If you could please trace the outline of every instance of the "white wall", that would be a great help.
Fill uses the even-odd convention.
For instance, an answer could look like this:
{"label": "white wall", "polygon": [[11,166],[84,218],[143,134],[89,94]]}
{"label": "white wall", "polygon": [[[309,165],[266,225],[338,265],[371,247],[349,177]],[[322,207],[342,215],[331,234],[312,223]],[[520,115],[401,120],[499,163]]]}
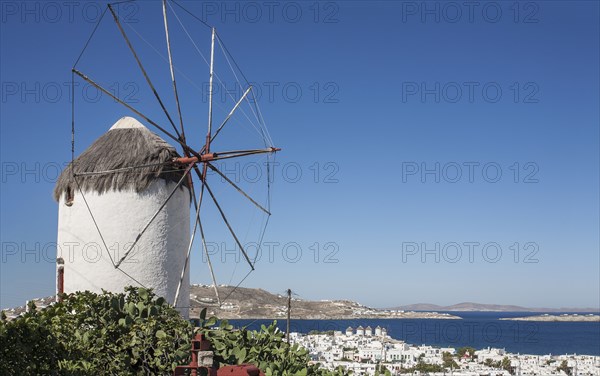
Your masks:
{"label": "white wall", "polygon": [[[148,228],[120,267],[121,271],[114,268],[83,199],[78,190],[74,192],[74,201],[72,206],[66,206],[63,194],[59,203],[58,238],[57,257],[62,257],[65,263],[64,288],[66,293],[87,290],[98,293],[103,289],[113,292],[123,292],[126,285],[140,286],[134,279],[146,287],[151,287],[158,296],[163,296],[172,304],[185,260],[190,234],[190,198],[188,188],[178,190]],[[115,263],[124,255],[145,225],[163,203],[176,184],[161,179],[152,183],[148,189],[141,193],[132,191],[109,192],[104,194],[93,192],[84,192],[85,197]],[[188,318],[189,294],[189,267],[180,292],[178,307],[183,316]]]}

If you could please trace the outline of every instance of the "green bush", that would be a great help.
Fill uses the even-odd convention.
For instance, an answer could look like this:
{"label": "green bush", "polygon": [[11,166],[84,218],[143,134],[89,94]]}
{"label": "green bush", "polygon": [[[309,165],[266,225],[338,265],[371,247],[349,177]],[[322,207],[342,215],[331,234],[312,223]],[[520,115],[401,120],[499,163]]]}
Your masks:
{"label": "green bush", "polygon": [[41,310],[34,310],[14,320],[0,322],[0,344],[1,348],[0,375],[102,375],[122,374],[135,375],[171,375],[174,366],[189,363],[192,329],[191,324],[185,319],[161,297],[156,297],[150,290],[130,287],[122,294],[81,292],[65,296],[63,301]]}
{"label": "green bush", "polygon": [[[0,320],[0,375],[171,375],[175,366],[189,363],[193,326],[162,298],[156,296],[148,289],[128,287],[121,294],[80,292],[64,296],[63,301],[40,310],[31,305],[31,311],[11,321]],[[277,329],[275,322],[267,327],[263,325],[260,331],[237,330],[225,320],[221,321],[217,329],[212,328],[217,322],[216,318],[205,319],[206,310],[203,309],[201,330],[211,342],[215,351],[215,361],[221,365],[249,363],[255,364],[269,376],[345,376],[349,373],[340,368],[330,371],[310,362],[308,351],[295,345],[290,346],[283,340],[284,334]]]}
{"label": "green bush", "polygon": [[309,364],[310,358],[308,350],[300,347],[296,344],[290,346],[284,339],[284,333],[277,328],[275,320],[270,326],[261,325],[261,331],[250,331],[245,328],[236,329],[225,320],[219,321],[217,330],[212,328],[218,321],[214,317],[204,321],[201,330],[212,343],[215,354],[215,360],[222,365],[231,365],[249,363],[257,366],[268,376],[304,376],[308,375],[327,376],[342,376],[350,374],[340,367],[332,371],[323,368],[318,364]]}

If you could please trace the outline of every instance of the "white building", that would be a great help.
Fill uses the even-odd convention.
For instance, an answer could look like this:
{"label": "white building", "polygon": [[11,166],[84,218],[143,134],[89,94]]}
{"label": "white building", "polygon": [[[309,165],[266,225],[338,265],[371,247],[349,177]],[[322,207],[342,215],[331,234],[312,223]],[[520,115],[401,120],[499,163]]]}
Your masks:
{"label": "white building", "polygon": [[[415,367],[419,362],[444,366],[444,353],[451,353],[458,367],[447,367],[442,371],[427,374],[431,376],[512,376],[509,371],[496,364],[506,358],[510,361],[514,375],[523,376],[567,376],[563,371],[557,371],[558,366],[565,360],[573,376],[600,376],[600,356],[580,355],[533,355],[511,354],[502,349],[489,348],[476,351],[472,356],[459,359],[456,355],[456,349],[448,347],[439,348],[427,345],[416,346],[388,337],[357,335],[320,335],[293,336],[293,342],[309,350],[312,359],[330,370],[341,365],[356,375],[377,376],[384,366],[393,375],[400,376],[405,374],[406,370]],[[487,359],[493,360],[495,364],[490,364]],[[420,371],[414,371],[413,375],[418,375]]]}
{"label": "white building", "polygon": [[[174,300],[184,267],[190,235],[190,193],[185,178],[179,188],[174,189],[183,176],[182,170],[176,171],[169,161],[178,155],[174,148],[133,118],[123,117],[87,149],[60,175],[55,187],[54,195],[59,204],[58,223],[57,257],[64,259],[64,293],[87,290],[98,293],[104,290],[121,293],[126,285],[151,287],[157,295],[178,306],[181,313],[187,317],[189,302],[189,271],[185,272],[178,302]],[[172,198],[166,200],[173,191]],[[114,267],[122,260],[119,267]]]}

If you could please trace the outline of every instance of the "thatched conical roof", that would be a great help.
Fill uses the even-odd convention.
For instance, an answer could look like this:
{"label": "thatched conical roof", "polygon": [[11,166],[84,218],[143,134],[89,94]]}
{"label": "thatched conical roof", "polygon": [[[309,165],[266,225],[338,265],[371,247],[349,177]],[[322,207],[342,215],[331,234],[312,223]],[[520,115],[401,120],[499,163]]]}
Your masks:
{"label": "thatched conical roof", "polygon": [[[179,156],[174,147],[152,132],[134,118],[128,117],[123,117],[112,126],[109,131],[99,138],[67,167],[58,178],[54,190],[54,198],[58,201],[63,194],[70,190],[75,192],[79,189],[77,183],[83,191],[95,191],[101,194],[113,190],[119,191],[133,189],[138,192],[145,190],[154,180],[161,179],[178,182],[185,171],[169,163],[172,159]],[[117,172],[111,172],[77,176],[74,181],[72,168],[76,174],[101,172],[133,167],[146,166]]]}

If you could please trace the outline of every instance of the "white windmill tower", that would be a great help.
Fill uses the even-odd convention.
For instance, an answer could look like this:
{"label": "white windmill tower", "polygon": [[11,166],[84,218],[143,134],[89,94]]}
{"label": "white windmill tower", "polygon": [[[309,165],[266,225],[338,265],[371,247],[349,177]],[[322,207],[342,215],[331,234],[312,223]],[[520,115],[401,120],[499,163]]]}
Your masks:
{"label": "white windmill tower", "polygon": [[[187,317],[189,306],[189,259],[198,229],[219,304],[218,290],[207,247],[201,209],[210,203],[252,270],[255,262],[246,252],[212,185],[211,179],[218,178],[234,189],[249,205],[269,216],[269,194],[266,203],[260,203],[220,170],[217,161],[257,155],[270,156],[281,149],[273,147],[251,87],[243,74],[244,84],[235,76],[242,92],[218,126],[213,128],[213,85],[215,46],[217,41],[231,69],[239,69],[223,42],[212,26],[209,66],[208,128],[200,147],[194,147],[186,139],[173,62],[168,24],[169,8],[188,36],[192,38],[168,0],[163,0],[162,5],[167,54],[173,93],[178,117],[178,126],[169,113],[112,5],[108,4],[105,13],[110,12],[116,25],[147,84],[168,120],[168,125],[164,126],[149,118],[141,108],[135,107],[78,69],[78,64],[103,17],[99,21],[72,70],[72,93],[77,79],[81,79],[133,113],[138,119],[123,117],[76,159],[74,150],[75,130],[75,100],[73,95],[72,158],[70,166],[61,174],[55,188],[55,198],[59,203],[57,290],[68,293],[81,290],[122,292],[125,286],[136,285],[150,288],[176,307]],[[257,122],[251,124],[263,137],[260,149],[253,145],[235,150],[215,152],[213,143],[238,110],[247,103]],[[181,147],[181,155],[167,142],[144,126],[141,121]],[[190,221],[190,203],[195,212]]]}
{"label": "white windmill tower", "polygon": [[[64,293],[87,290],[98,293],[102,291],[122,292],[125,286],[136,284],[152,287],[157,295],[165,297],[169,302],[173,302],[186,259],[185,251],[190,237],[190,207],[191,199],[188,181],[183,171],[165,172],[172,159],[178,157],[174,148],[133,118],[124,116],[112,126],[109,131],[99,138],[72,163],[79,174],[75,179],[69,167],[60,176],[55,187],[54,195],[59,204],[58,237],[58,257],[64,261]],[[180,296],[189,296],[189,271],[185,272]],[[125,166],[146,166],[134,170],[117,172]],[[123,256],[131,248],[128,257],[122,260]],[[182,308],[182,313],[187,317],[187,310]],[[110,173],[96,173],[102,171],[114,171]]]}

